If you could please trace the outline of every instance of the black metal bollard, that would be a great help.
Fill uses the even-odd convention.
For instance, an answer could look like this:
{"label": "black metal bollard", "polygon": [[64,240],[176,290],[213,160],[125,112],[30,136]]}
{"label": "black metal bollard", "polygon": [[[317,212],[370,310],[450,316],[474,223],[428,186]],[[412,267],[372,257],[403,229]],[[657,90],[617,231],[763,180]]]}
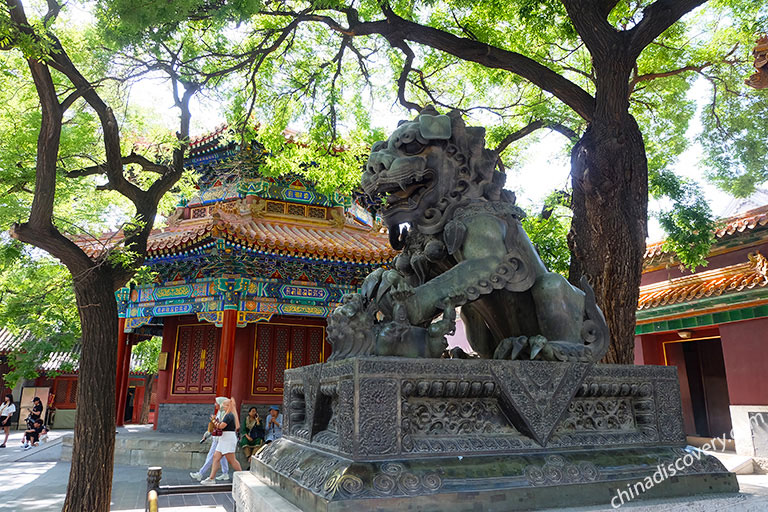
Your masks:
{"label": "black metal bollard", "polygon": [[158,490],[162,476],[162,467],[149,467],[147,473],[147,498],[145,506],[145,512],[149,512],[149,492]]}

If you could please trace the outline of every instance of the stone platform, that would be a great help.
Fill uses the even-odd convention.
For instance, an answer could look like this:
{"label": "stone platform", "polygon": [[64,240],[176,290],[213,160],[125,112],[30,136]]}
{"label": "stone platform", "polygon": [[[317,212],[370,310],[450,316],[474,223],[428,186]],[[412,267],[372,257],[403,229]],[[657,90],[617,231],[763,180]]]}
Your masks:
{"label": "stone platform", "polygon": [[[130,430],[120,427],[115,438],[114,463],[118,465],[145,466],[159,466],[165,468],[185,469],[189,471],[198,470],[204,463],[211,444],[210,440],[200,444],[200,434],[178,434],[162,433],[152,430],[150,425],[134,427]],[[72,457],[73,433],[62,436],[62,447],[60,460],[70,462]],[[237,450],[238,459],[242,465],[246,462],[241,450]]]}
{"label": "stone platform", "polygon": [[[126,435],[117,434],[115,443],[114,460],[116,465],[149,466],[160,466],[164,468],[172,468],[192,470],[198,470],[203,464],[210,446],[210,442],[199,444],[200,436],[183,436],[168,434],[161,434],[150,430],[145,433]],[[73,440],[73,434],[67,434],[63,439],[61,461],[71,461]]]}
{"label": "stone platform", "polygon": [[[674,368],[523,361],[410,359],[367,357],[309,366],[286,371],[284,398],[284,438],[264,448],[252,462],[251,472],[292,503],[304,510],[522,510],[569,505],[606,504],[620,491],[650,478],[652,484],[635,494],[649,498],[738,491],[736,480],[715,458],[697,451],[686,452],[677,376]],[[247,497],[235,495],[239,510],[251,510]],[[677,465],[673,476],[670,469],[653,481],[654,471]]]}

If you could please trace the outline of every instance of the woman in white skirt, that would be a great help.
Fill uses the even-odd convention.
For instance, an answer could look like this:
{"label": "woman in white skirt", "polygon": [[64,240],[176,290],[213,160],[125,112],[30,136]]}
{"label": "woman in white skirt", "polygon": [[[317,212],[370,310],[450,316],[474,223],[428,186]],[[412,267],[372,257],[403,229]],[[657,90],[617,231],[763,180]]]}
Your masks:
{"label": "woman in white skirt", "polygon": [[[197,472],[191,472],[190,477],[198,481],[198,482],[207,477],[211,469],[215,452],[218,445],[219,436],[211,436],[211,432],[205,431],[201,444],[210,436],[212,442],[204,464]],[[215,402],[216,409],[215,414],[209,424],[209,429],[214,429],[213,422],[221,422],[226,412],[222,406],[228,399],[225,397],[216,397]],[[229,470],[226,458],[221,461],[222,474],[215,479],[219,480],[229,480]]]}
{"label": "woman in white skirt", "polygon": [[225,457],[231,467],[236,471],[241,471],[242,469],[235,456],[237,445],[237,438],[236,433],[239,420],[236,405],[234,397],[224,401],[221,408],[228,412],[224,416],[221,422],[216,422],[215,427],[222,430],[222,434],[219,439],[217,447],[213,457],[213,462],[210,477],[201,481],[201,485],[211,485],[215,484],[215,477],[220,465],[221,458]]}

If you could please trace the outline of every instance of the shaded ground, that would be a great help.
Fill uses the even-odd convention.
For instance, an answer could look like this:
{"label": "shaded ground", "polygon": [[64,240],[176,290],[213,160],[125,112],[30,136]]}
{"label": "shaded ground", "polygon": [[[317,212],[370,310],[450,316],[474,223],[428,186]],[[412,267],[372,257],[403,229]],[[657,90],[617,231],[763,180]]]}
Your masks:
{"label": "shaded ground", "polygon": [[[0,511],[59,512],[63,503],[70,471],[70,463],[58,461],[61,450],[60,436],[71,431],[58,431],[51,433],[52,440],[48,443],[26,451],[21,448],[21,433],[12,433],[5,449],[0,450]],[[145,509],[147,467],[115,465],[112,494],[112,510]],[[159,498],[159,508],[208,505],[220,505],[228,512],[235,510],[231,493],[208,493],[191,495],[163,496]],[[194,483],[186,470],[164,468],[162,484],[167,485]]]}

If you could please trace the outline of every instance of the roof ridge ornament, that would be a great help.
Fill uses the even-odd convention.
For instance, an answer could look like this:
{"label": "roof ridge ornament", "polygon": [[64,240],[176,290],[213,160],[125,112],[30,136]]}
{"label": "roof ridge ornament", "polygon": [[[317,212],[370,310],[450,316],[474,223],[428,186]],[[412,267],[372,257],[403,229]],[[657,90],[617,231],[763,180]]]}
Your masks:
{"label": "roof ridge ornament", "polygon": [[768,259],[764,256],[758,251],[748,254],[748,258],[750,262],[754,267],[755,271],[762,275],[764,278],[768,278]]}

